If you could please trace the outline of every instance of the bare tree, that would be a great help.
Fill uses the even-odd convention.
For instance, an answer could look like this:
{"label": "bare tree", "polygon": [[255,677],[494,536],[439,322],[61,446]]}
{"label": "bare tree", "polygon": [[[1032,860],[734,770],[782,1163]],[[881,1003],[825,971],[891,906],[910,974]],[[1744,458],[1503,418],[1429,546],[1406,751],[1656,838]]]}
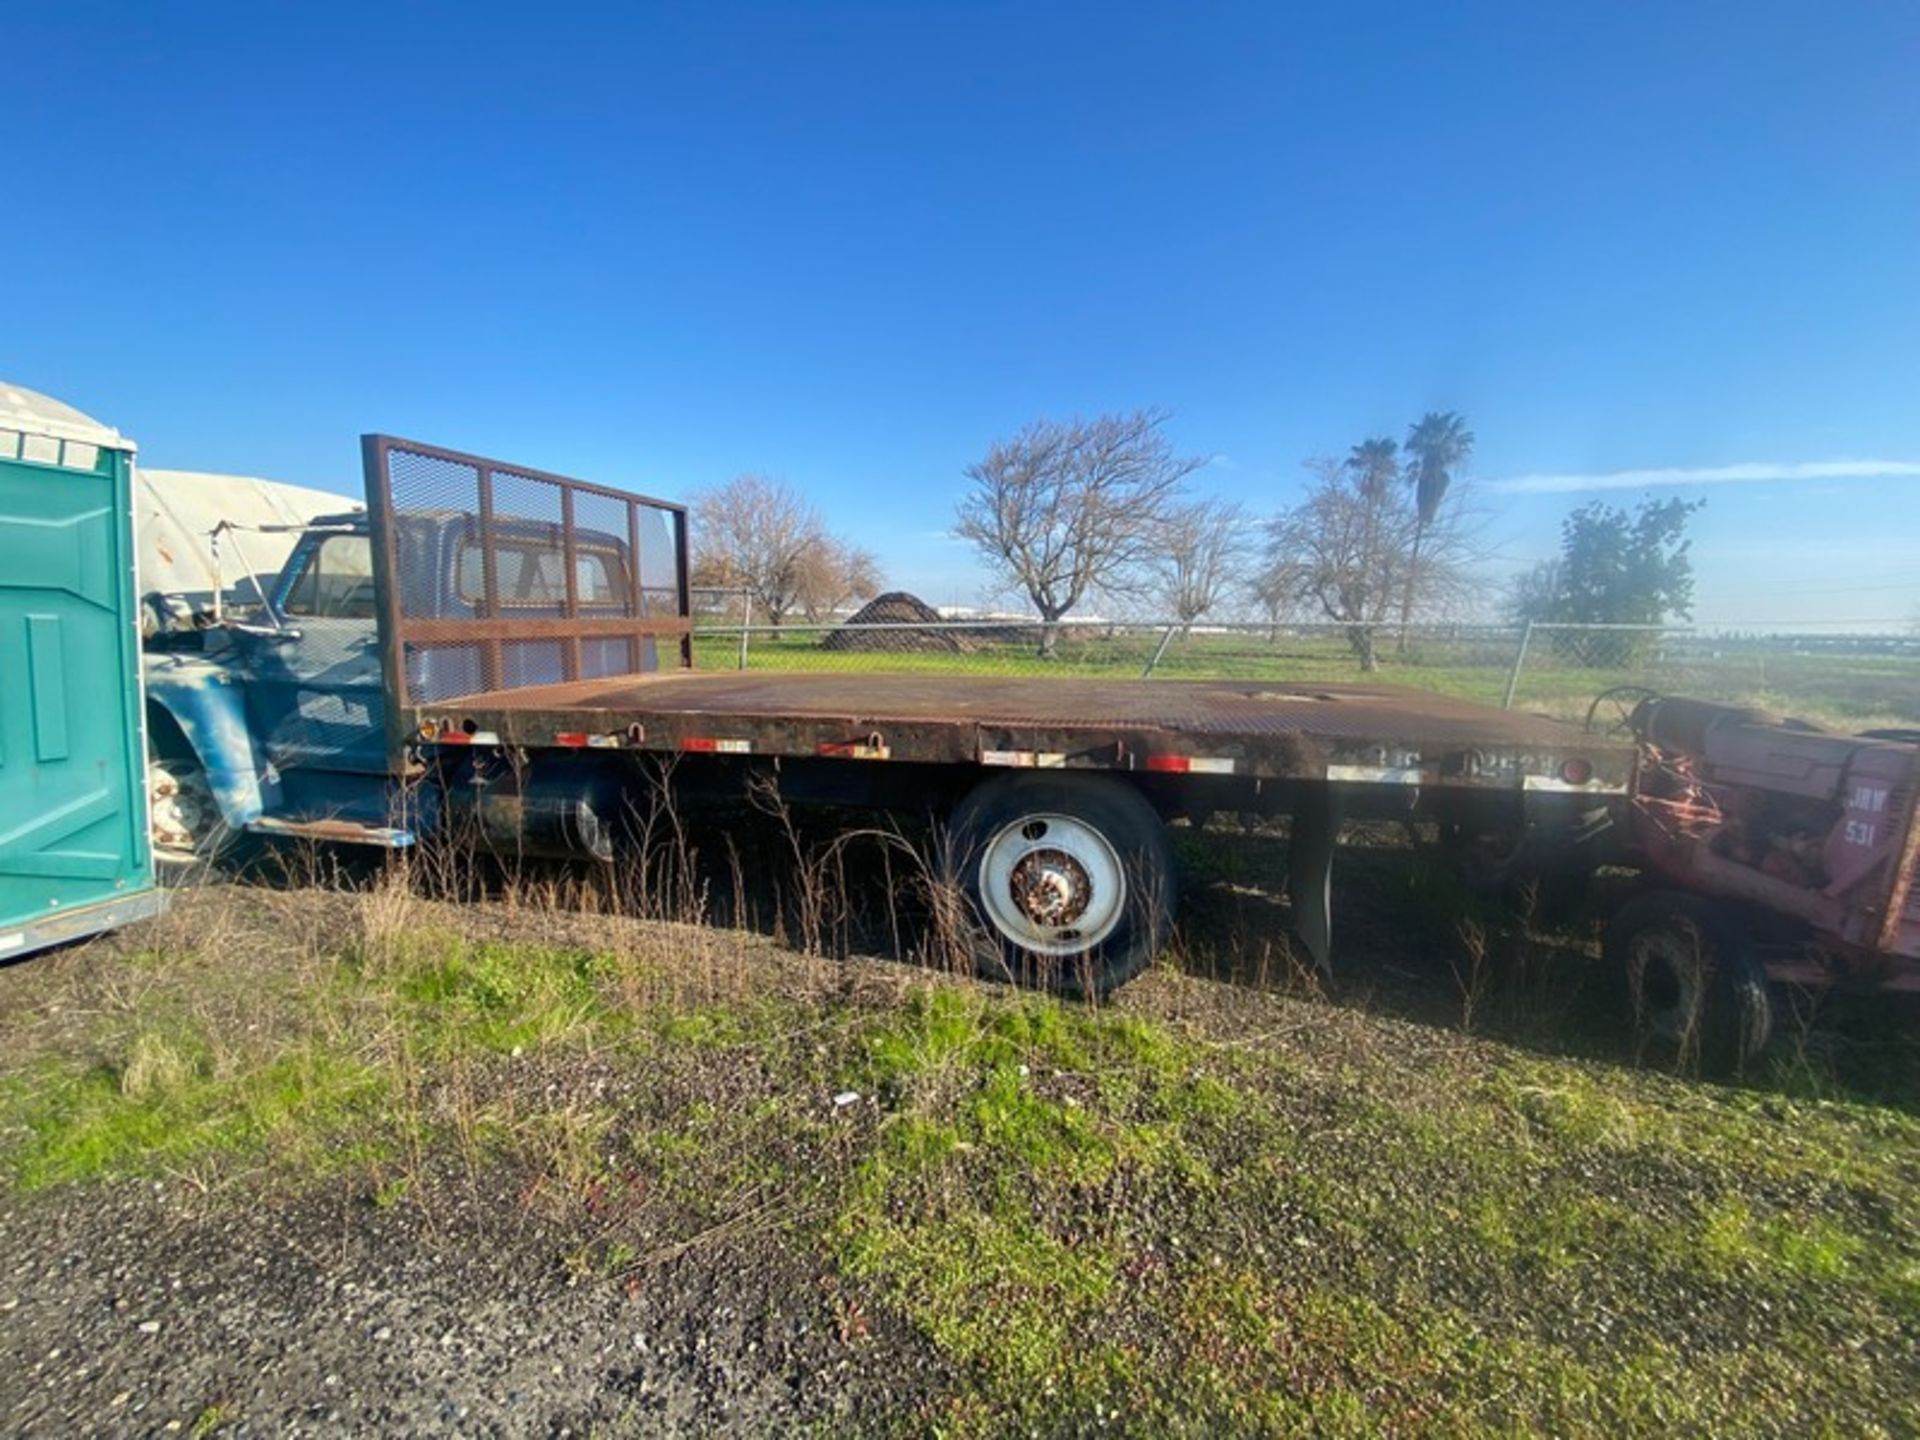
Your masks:
{"label": "bare tree", "polygon": [[791,486],[758,474],[743,474],[715,489],[696,496],[692,502],[693,584],[700,588],[742,590],[776,627],[798,608],[814,619],[854,597],[877,590],[878,567],[873,555],[829,534],[813,507]]}
{"label": "bare tree", "polygon": [[1297,576],[1291,563],[1278,560],[1270,554],[1247,579],[1246,592],[1266,624],[1269,641],[1277,639],[1280,625],[1294,616],[1302,604]]}
{"label": "bare tree", "polygon": [[1246,553],[1246,521],[1241,506],[1217,498],[1170,506],[1159,527],[1151,560],[1155,598],[1183,628],[1215,608],[1238,578]]}
{"label": "bare tree", "polygon": [[1442,503],[1425,520],[1402,488],[1381,485],[1365,466],[1320,457],[1306,463],[1315,479],[1304,502],[1268,523],[1268,553],[1258,586],[1272,597],[1291,597],[1344,627],[1349,644],[1364,670],[1377,669],[1376,641],[1380,627],[1390,619],[1398,601],[1438,603],[1462,586],[1465,538],[1458,522],[1458,507]]}
{"label": "bare tree", "polygon": [[1545,617],[1561,587],[1561,560],[1556,557],[1540,560],[1528,569],[1511,577],[1504,607],[1512,623],[1522,624]]}
{"label": "bare tree", "polygon": [[1055,655],[1059,620],[1093,592],[1123,593],[1139,586],[1166,511],[1202,459],[1177,457],[1161,428],[1168,414],[1156,409],[1066,422],[1038,421],[991,447],[985,457],[966,471],[973,488],[958,506],[955,534],[973,542],[1010,587],[1023,592],[1042,617],[1041,655]]}
{"label": "bare tree", "polygon": [[878,560],[870,551],[835,537],[823,535],[801,553],[797,599],[809,622],[817,622],[830,617],[856,600],[868,600],[881,590],[882,578]]}

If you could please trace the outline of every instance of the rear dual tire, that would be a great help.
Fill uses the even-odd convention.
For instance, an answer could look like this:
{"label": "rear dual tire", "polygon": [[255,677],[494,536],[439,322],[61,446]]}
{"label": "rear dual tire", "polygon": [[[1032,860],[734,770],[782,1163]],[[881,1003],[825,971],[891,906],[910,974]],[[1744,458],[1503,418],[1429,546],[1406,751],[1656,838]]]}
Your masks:
{"label": "rear dual tire", "polygon": [[1129,783],[1112,777],[1066,773],[1030,773],[1003,776],[974,788],[953,812],[949,828],[954,860],[970,913],[970,946],[978,973],[1074,998],[1101,998],[1148,967],[1171,930],[1176,879],[1170,840],[1159,814]]}

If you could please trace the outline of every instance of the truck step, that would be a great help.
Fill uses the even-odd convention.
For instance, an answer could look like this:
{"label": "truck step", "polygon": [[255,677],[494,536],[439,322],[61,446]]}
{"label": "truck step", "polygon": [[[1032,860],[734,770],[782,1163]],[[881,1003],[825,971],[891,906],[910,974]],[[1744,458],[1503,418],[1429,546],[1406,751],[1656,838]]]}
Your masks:
{"label": "truck step", "polygon": [[264,816],[249,823],[246,828],[249,833],[285,838],[351,844],[361,844],[387,849],[407,848],[415,844],[416,836],[411,830],[397,827],[379,826],[341,819],[296,820]]}

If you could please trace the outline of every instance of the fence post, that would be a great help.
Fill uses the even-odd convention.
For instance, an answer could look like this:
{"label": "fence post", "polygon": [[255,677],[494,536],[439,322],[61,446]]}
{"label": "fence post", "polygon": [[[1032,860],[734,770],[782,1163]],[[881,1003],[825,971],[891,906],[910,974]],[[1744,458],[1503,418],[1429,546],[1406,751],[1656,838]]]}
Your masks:
{"label": "fence post", "polygon": [[1164,654],[1177,628],[1177,624],[1169,624],[1162,636],[1157,647],[1149,659],[1141,676],[1142,679],[1150,679]]}
{"label": "fence post", "polygon": [[1534,621],[1528,620],[1525,625],[1515,654],[1502,703],[1502,709],[1511,709],[1529,647],[1534,628]]}
{"label": "fence post", "polygon": [[742,671],[748,668],[749,639],[751,616],[751,601],[746,601],[742,608],[742,622],[740,631],[737,668]]}

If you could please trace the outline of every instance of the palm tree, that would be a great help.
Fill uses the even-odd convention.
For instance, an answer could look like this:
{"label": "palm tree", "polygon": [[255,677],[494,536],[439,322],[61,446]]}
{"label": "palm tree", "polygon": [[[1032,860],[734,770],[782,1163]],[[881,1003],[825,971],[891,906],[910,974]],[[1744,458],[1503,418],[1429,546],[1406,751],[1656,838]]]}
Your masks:
{"label": "palm tree", "polygon": [[1371,438],[1353,446],[1343,465],[1355,474],[1363,497],[1371,501],[1378,501],[1388,493],[1399,475],[1398,446],[1390,437]]}
{"label": "palm tree", "polygon": [[1412,460],[1407,472],[1415,488],[1416,528],[1403,592],[1400,645],[1405,648],[1422,542],[1426,531],[1436,517],[1455,473],[1470,457],[1476,438],[1456,412],[1429,412],[1410,428],[1405,447]]}
{"label": "palm tree", "polygon": [[1416,489],[1416,503],[1420,524],[1423,528],[1433,520],[1451,483],[1454,470],[1464,464],[1471,454],[1476,438],[1456,412],[1429,412],[1409,430],[1405,448],[1413,458],[1411,477]]}

